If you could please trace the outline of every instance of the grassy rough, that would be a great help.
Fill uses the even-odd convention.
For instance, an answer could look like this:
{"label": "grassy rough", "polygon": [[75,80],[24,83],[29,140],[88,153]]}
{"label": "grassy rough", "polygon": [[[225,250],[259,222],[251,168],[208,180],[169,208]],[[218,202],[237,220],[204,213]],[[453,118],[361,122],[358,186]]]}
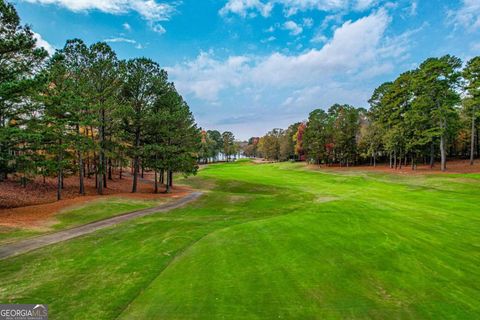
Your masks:
{"label": "grassy rough", "polygon": [[160,205],[166,199],[154,200],[147,200],[127,199],[115,197],[109,197],[91,201],[84,204],[66,208],[54,216],[49,226],[38,228],[27,229],[0,227],[0,244],[2,244],[30,237],[53,232],[78,226],[130,212]]}
{"label": "grassy rough", "polygon": [[212,165],[200,172],[200,177],[189,180],[191,185],[212,190],[196,202],[168,214],[145,217],[74,240],[0,262],[0,302],[49,303],[52,319],[110,319],[118,317],[125,319],[287,319],[338,318],[373,319],[409,318],[436,319],[443,318],[476,319],[480,317],[480,198],[479,175],[403,176],[373,173],[325,173],[307,170],[299,164],[253,165],[249,163]]}

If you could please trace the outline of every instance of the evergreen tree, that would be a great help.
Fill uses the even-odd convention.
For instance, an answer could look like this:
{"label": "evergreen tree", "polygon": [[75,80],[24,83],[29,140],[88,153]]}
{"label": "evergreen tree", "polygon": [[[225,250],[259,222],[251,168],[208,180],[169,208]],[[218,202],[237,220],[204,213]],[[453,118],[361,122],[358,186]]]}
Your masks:
{"label": "evergreen tree", "polygon": [[475,57],[468,62],[463,72],[463,76],[465,80],[465,84],[464,89],[468,95],[463,104],[464,109],[471,119],[470,124],[471,129],[470,132],[470,136],[471,140],[470,145],[470,164],[473,165],[474,163],[475,147],[475,138],[476,128],[479,116],[480,110],[480,57]]}
{"label": "evergreen tree", "polygon": [[321,109],[316,109],[310,113],[303,137],[303,144],[305,153],[309,159],[319,165],[323,161],[328,162],[328,155],[327,145],[329,141],[331,130],[331,120],[327,113]]}
{"label": "evergreen tree", "polygon": [[140,166],[140,160],[144,152],[145,139],[144,135],[147,128],[147,124],[148,118],[153,116],[151,110],[159,97],[165,93],[167,88],[167,75],[165,71],[160,68],[158,64],[149,59],[142,58],[127,61],[122,67],[124,80],[122,91],[123,104],[122,113],[124,128],[131,146],[131,155],[133,159],[133,172],[132,193],[137,192],[138,177]]}
{"label": "evergreen tree", "polygon": [[35,76],[40,70],[48,54],[43,48],[36,48],[36,41],[29,27],[20,25],[20,19],[13,5],[0,0],[0,181],[7,178],[7,173],[15,171],[15,160],[21,160],[14,155],[23,154],[24,150],[17,150],[27,138],[24,131],[20,125],[21,120],[28,116],[29,112],[25,110],[25,106],[29,104],[38,84]]}
{"label": "evergreen tree", "polygon": [[439,148],[441,155],[441,170],[446,171],[447,150],[448,136],[452,134],[452,130],[456,127],[455,123],[458,119],[458,114],[455,109],[455,105],[459,103],[460,99],[459,95],[456,90],[459,84],[460,74],[458,70],[462,64],[460,59],[449,55],[438,58],[430,58],[421,64],[417,73],[415,86],[416,103],[421,106],[423,114],[427,115],[432,122],[427,134],[433,138],[438,138],[440,142]]}
{"label": "evergreen tree", "polygon": [[227,162],[229,161],[231,156],[235,154],[235,138],[233,133],[228,131],[222,133],[222,143],[223,141],[222,151],[224,155],[226,158]]}
{"label": "evergreen tree", "polygon": [[96,118],[91,130],[95,138],[98,152],[98,158],[94,160],[96,172],[97,192],[103,195],[103,190],[107,185],[107,180],[106,171],[107,166],[108,140],[111,139],[113,124],[113,119],[114,111],[119,101],[119,94],[121,87],[121,82],[119,68],[119,63],[115,52],[106,43],[100,42],[90,46],[89,51],[89,64],[86,76],[88,80],[87,86],[90,107],[96,114]]}

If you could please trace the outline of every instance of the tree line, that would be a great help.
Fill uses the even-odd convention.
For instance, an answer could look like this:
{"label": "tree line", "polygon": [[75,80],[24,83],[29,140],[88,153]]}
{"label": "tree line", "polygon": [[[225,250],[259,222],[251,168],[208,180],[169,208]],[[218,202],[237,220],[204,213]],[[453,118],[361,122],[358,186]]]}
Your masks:
{"label": "tree line", "polygon": [[441,170],[447,170],[447,158],[470,158],[470,164],[474,165],[474,159],[480,155],[479,135],[480,101],[480,57],[474,57],[465,64],[457,57],[447,55],[442,57],[426,59],[418,68],[403,73],[393,81],[384,83],[375,89],[369,101],[370,109],[358,108],[348,105],[335,104],[327,110],[317,109],[311,112],[307,121],[290,126],[287,130],[275,129],[260,138],[252,138],[245,149],[246,155],[263,157],[273,160],[306,160],[319,164],[348,166],[369,162],[375,166],[378,161],[386,161],[391,168],[400,168],[409,164],[414,170],[420,161],[433,167],[436,160],[440,160]]}
{"label": "tree line", "polygon": [[64,179],[68,176],[78,176],[80,194],[85,194],[85,179],[95,179],[98,194],[102,194],[115,174],[121,179],[124,174],[124,167],[131,167],[132,192],[137,192],[139,179],[145,169],[155,172],[154,191],[158,192],[159,184],[165,184],[167,193],[173,184],[173,171],[187,175],[196,173],[198,153],[201,145],[201,133],[186,102],[168,79],[167,73],[155,62],[146,58],[120,60],[112,48],[102,41],[88,46],[80,39],[68,40],[63,48],[56,51],[50,58],[44,48],[36,48],[36,41],[29,26],[23,26],[13,5],[0,0],[0,182],[8,179],[9,175],[19,177],[23,185],[38,176],[57,178],[57,198],[61,199]]}
{"label": "tree line", "polygon": [[222,133],[216,130],[202,130],[201,135],[201,145],[199,155],[199,161],[204,164],[211,162],[215,162],[220,160],[220,156],[222,155],[225,161],[229,161],[238,154],[241,150],[241,143],[236,140],[234,135],[231,131],[226,131]]}

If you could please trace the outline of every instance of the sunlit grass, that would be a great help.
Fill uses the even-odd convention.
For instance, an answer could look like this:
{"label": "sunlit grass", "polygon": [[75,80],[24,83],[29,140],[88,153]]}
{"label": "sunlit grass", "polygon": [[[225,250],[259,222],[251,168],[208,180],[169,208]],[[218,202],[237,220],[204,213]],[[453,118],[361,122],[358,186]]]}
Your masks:
{"label": "sunlit grass", "polygon": [[182,209],[134,220],[84,237],[0,262],[0,301],[23,303],[49,303],[51,318],[108,319],[119,317],[125,319],[322,319],[326,318],[389,319],[395,318],[436,319],[444,318],[475,319],[480,317],[480,193],[475,175],[422,176],[402,177],[394,175],[362,172],[350,174],[306,170],[304,166],[292,163],[261,165],[243,162],[210,166],[200,171],[199,176],[185,181],[193,186],[208,190],[201,199]]}

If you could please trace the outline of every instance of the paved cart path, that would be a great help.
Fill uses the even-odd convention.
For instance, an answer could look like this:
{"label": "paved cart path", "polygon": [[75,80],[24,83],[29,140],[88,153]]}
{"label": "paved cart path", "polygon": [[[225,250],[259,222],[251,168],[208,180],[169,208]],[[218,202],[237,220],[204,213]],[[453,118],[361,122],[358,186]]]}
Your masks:
{"label": "paved cart path", "polygon": [[94,232],[101,229],[116,225],[120,223],[140,217],[151,215],[156,213],[169,211],[180,207],[199,198],[202,194],[202,192],[193,192],[177,200],[159,206],[132,212],[120,215],[114,217],[65,230],[41,236],[31,238],[0,246],[0,259],[4,259],[10,257],[22,254],[33,250],[64,241]]}

